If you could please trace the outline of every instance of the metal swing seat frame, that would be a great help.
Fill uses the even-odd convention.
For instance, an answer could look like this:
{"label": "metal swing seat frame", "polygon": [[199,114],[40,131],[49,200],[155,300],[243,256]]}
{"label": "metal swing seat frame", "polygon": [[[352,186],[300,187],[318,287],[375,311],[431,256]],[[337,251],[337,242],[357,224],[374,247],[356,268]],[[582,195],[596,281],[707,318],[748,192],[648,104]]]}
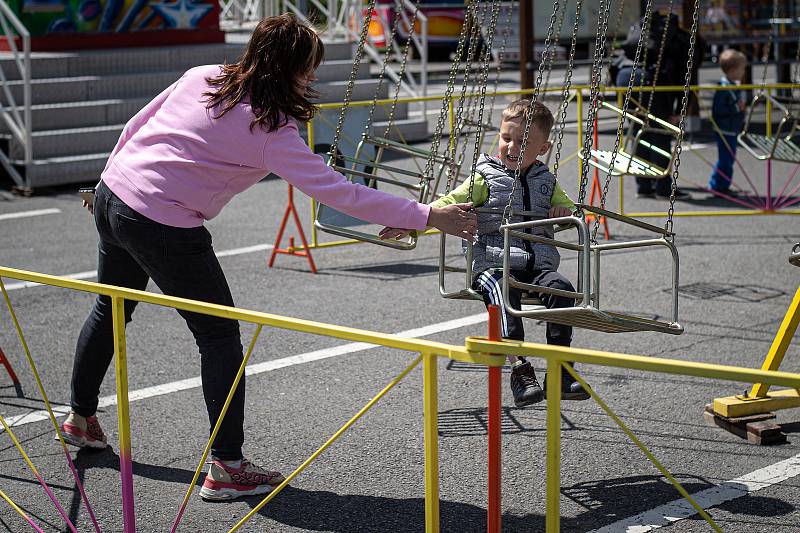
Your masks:
{"label": "metal swing seat frame", "polygon": [[[329,166],[348,177],[364,179],[367,186],[376,188],[379,182],[402,188],[411,192],[418,203],[427,203],[434,199],[445,170],[455,164],[450,157],[406,145],[386,138],[364,134],[356,149],[353,157],[329,154]],[[326,210],[331,208],[319,203],[314,221],[315,227],[328,233],[400,250],[410,250],[416,248],[417,236],[413,235],[404,240],[382,240],[376,235],[344,226],[322,222]],[[384,155],[387,151],[414,158],[431,158],[438,164],[438,168],[432,176],[423,173],[388,165],[382,162]],[[367,159],[363,155],[368,146],[375,146],[375,156]],[[337,164],[337,160],[341,160],[345,165]]]}
{"label": "metal swing seat frame", "polygon": [[[500,226],[504,236],[502,292],[507,312],[513,316],[530,318],[598,331],[611,333],[652,331],[677,335],[685,330],[678,320],[679,257],[677,249],[672,241],[673,233],[662,228],[600,208],[578,203],[579,210],[615,220],[661,236],[655,238],[599,244],[591,241],[589,227],[584,216],[572,216],[506,224]],[[670,252],[672,276],[671,292],[672,302],[672,319],[668,321],[655,320],[634,315],[602,310],[600,306],[600,290],[601,252],[622,249],[651,248],[655,246],[666,247]],[[548,244],[577,252],[578,269],[577,290],[572,292],[521,282],[514,279],[510,269],[510,245],[512,237],[535,243]],[[540,307],[526,310],[513,308],[508,304],[511,287],[530,293],[542,293],[573,298],[577,301],[574,307],[551,309]],[[577,231],[578,243],[532,235],[524,231],[535,227],[557,225],[565,229],[573,226]]]}
{"label": "metal swing seat frame", "polygon": [[[609,173],[613,176],[623,176],[627,175],[641,178],[658,179],[669,177],[672,171],[676,150],[672,149],[668,152],[642,139],[643,135],[648,134],[664,135],[676,140],[681,131],[672,124],[643,110],[638,102],[634,102],[639,111],[624,111],[620,108],[608,102],[600,102],[602,108],[609,110],[618,115],[623,120],[627,119],[631,122],[637,124],[638,128],[635,134],[633,124],[629,127],[623,143],[623,147],[617,150],[616,156],[612,150],[591,149],[588,163],[604,172]],[[665,168],[634,154],[640,145],[670,160]],[[609,167],[613,158],[613,168]],[[579,154],[582,160],[584,154]]]}
{"label": "metal swing seat frame", "polygon": [[[799,106],[799,101],[792,99],[783,99],[762,92],[756,96],[750,106],[743,130],[738,136],[739,143],[754,157],[759,160],[771,160],[797,164],[800,164],[800,146],[791,138],[798,134],[798,128],[800,120],[800,116],[792,112],[786,104],[790,102]],[[756,109],[763,102],[763,106],[777,107],[781,112],[781,118],[774,132],[762,135],[751,131],[753,116]]]}

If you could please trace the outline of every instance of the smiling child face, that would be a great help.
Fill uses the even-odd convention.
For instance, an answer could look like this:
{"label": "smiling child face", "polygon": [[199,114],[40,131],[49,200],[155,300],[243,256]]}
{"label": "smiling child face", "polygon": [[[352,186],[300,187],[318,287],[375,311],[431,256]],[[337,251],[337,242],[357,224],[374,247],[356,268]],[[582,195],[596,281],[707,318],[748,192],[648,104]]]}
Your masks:
{"label": "smiling child face", "polygon": [[547,135],[543,134],[535,124],[531,124],[522,161],[518,161],[521,149],[525,127],[524,116],[503,120],[500,128],[499,153],[501,161],[508,170],[526,169],[536,161],[539,156],[547,153],[551,146]]}

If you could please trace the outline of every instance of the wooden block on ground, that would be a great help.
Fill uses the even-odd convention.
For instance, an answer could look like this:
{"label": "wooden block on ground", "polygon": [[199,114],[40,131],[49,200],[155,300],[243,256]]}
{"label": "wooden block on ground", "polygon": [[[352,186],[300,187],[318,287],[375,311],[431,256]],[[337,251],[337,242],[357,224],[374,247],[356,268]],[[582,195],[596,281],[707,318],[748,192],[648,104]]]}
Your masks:
{"label": "wooden block on ground", "polygon": [[715,425],[754,444],[765,445],[778,444],[787,442],[786,436],[782,431],[781,426],[773,422],[776,417],[775,413],[765,413],[743,417],[731,418],[722,417],[714,413],[713,404],[706,404],[704,412],[704,419],[711,425]]}

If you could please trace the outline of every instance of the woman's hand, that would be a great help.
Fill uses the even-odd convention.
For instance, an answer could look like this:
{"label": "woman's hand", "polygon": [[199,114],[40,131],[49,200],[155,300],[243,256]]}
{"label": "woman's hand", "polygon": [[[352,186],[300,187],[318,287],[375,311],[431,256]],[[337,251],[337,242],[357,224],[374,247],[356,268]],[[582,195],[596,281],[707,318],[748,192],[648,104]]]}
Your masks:
{"label": "woman's hand", "polygon": [[441,208],[431,207],[427,223],[428,225],[436,228],[445,233],[469,240],[474,241],[477,230],[477,215],[469,210],[473,207],[471,202],[469,203],[447,205]]}

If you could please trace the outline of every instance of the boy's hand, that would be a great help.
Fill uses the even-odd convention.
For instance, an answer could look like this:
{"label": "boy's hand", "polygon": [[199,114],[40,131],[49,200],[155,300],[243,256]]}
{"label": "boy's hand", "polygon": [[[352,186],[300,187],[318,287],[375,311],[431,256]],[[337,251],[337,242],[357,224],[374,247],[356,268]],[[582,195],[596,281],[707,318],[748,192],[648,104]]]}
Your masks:
{"label": "boy's hand", "polygon": [[472,202],[460,204],[452,204],[439,208],[431,207],[427,224],[436,228],[445,233],[459,237],[468,240],[474,241],[477,230],[477,217],[475,213],[470,211],[472,207]]}
{"label": "boy's hand", "polygon": [[568,208],[563,206],[554,206],[549,209],[548,216],[550,218],[554,218],[567,217],[573,215],[572,211]]}
{"label": "boy's hand", "polygon": [[746,104],[744,100],[739,100],[738,105],[739,110],[740,112],[744,112],[746,108]]}
{"label": "boy's hand", "polygon": [[384,227],[379,233],[379,237],[383,240],[387,240],[392,239],[401,240],[407,237],[412,231],[410,230],[399,228]]}
{"label": "boy's hand", "polygon": [[82,200],[82,207],[86,208],[88,210],[89,214],[93,215],[93,203],[85,200]]}

